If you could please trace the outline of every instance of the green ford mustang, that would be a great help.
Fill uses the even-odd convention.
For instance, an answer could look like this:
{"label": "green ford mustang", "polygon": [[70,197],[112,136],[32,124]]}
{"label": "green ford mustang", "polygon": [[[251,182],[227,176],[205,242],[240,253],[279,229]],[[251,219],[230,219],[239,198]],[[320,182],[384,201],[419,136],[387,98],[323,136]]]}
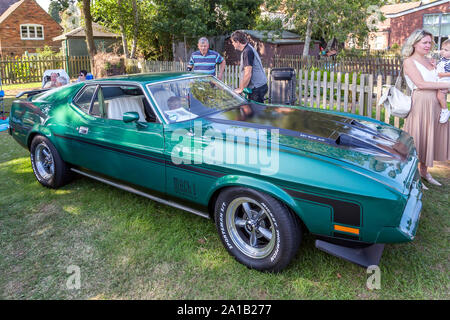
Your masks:
{"label": "green ford mustang", "polygon": [[407,133],[381,122],[360,116],[300,107],[258,104],[244,99],[214,77],[189,73],[161,73],[124,76],[78,83],[43,92],[27,92],[29,98],[13,102],[10,119],[10,133],[18,143],[30,150],[32,167],[37,180],[46,187],[57,188],[69,182],[74,174],[80,174],[154,200],[213,220],[224,245],[231,255],[247,266],[258,270],[279,271],[286,267],[298,250],[303,234],[309,232],[315,236],[317,248],[365,267],[378,264],[385,244],[407,242],[414,239],[421,210],[421,185],[417,168],[417,155],[412,138]]}

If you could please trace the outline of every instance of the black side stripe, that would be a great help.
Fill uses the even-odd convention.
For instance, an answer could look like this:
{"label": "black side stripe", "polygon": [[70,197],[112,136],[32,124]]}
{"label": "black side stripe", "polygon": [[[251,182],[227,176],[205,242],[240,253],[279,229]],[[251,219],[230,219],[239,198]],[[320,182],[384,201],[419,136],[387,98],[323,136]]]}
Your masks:
{"label": "black side stripe", "polygon": [[335,223],[348,225],[357,227],[361,227],[361,219],[362,211],[360,205],[354,203],[341,200],[327,198],[320,196],[292,190],[288,189],[282,189],[292,196],[296,198],[307,200],[313,202],[329,205],[333,208],[333,220]]}
{"label": "black side stripe", "polygon": [[226,175],[223,173],[217,172],[205,169],[199,167],[194,165],[189,165],[183,164],[177,165],[170,161],[163,159],[133,152],[132,151],[116,148],[80,139],[73,137],[64,136],[56,134],[54,136],[65,139],[72,140],[83,143],[95,146],[104,149],[125,154],[144,159],[174,167],[211,176],[218,177],[222,177]]}
{"label": "black side stripe", "polygon": [[166,165],[169,166],[187,170],[190,171],[192,171],[203,174],[216,177],[220,177],[218,178],[225,176],[225,174],[223,173],[213,171],[201,168],[197,166],[193,165],[179,164],[179,165],[172,163],[174,162],[168,161],[166,159]]}

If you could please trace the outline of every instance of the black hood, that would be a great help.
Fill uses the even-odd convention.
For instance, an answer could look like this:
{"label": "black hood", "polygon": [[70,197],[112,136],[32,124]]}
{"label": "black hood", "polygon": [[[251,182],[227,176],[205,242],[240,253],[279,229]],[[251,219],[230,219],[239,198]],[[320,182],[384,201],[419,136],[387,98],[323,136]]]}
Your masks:
{"label": "black hood", "polygon": [[350,117],[312,110],[287,107],[279,107],[270,105],[248,104],[223,112],[212,115],[208,117],[210,121],[223,124],[266,129],[279,129],[280,135],[290,136],[331,145],[340,148],[348,148],[365,153],[382,155],[400,160],[405,160],[411,150],[411,144],[400,141],[402,131],[390,126],[363,120],[357,120]]}

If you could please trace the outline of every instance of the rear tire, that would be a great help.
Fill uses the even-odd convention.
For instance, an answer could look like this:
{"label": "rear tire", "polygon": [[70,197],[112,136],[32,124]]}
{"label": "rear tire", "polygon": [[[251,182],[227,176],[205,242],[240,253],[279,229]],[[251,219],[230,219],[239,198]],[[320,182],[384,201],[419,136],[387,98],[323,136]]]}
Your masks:
{"label": "rear tire", "polygon": [[37,179],[43,186],[51,188],[58,188],[66,184],[72,180],[73,175],[68,165],[63,161],[54,145],[46,137],[38,135],[33,138],[30,148],[30,157],[33,171]]}
{"label": "rear tire", "polygon": [[298,250],[301,241],[302,233],[299,223],[284,204],[272,197],[262,192],[242,187],[234,187],[223,190],[219,195],[215,205],[215,222],[220,237],[226,249],[236,260],[250,268],[262,271],[277,272],[285,268],[294,257]]}

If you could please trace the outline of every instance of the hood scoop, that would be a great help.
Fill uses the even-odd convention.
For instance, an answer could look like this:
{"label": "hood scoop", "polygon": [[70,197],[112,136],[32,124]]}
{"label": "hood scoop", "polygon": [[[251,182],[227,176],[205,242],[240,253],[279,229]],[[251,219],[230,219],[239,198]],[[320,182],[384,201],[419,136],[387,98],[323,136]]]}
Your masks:
{"label": "hood scoop", "polygon": [[375,153],[381,156],[385,156],[401,160],[405,160],[407,156],[407,151],[403,144],[398,141],[396,141],[372,128],[365,125],[353,119],[352,121],[346,124],[351,127],[351,130],[344,132],[340,132],[335,141],[336,145],[343,147],[353,148],[361,150],[371,153]]}
{"label": "hood scoop", "polygon": [[356,120],[352,120],[349,124],[357,128],[361,131],[383,138],[383,139],[391,141],[392,143],[396,142],[393,139],[382,133],[381,133],[375,129],[361,123]]}
{"label": "hood scoop", "polygon": [[356,137],[350,135],[343,133],[345,134],[340,134],[338,138],[336,140],[336,145],[344,147],[356,148],[360,149],[373,150],[374,152],[381,153],[385,154],[392,157],[395,157],[395,155],[386,150],[383,149]]}

